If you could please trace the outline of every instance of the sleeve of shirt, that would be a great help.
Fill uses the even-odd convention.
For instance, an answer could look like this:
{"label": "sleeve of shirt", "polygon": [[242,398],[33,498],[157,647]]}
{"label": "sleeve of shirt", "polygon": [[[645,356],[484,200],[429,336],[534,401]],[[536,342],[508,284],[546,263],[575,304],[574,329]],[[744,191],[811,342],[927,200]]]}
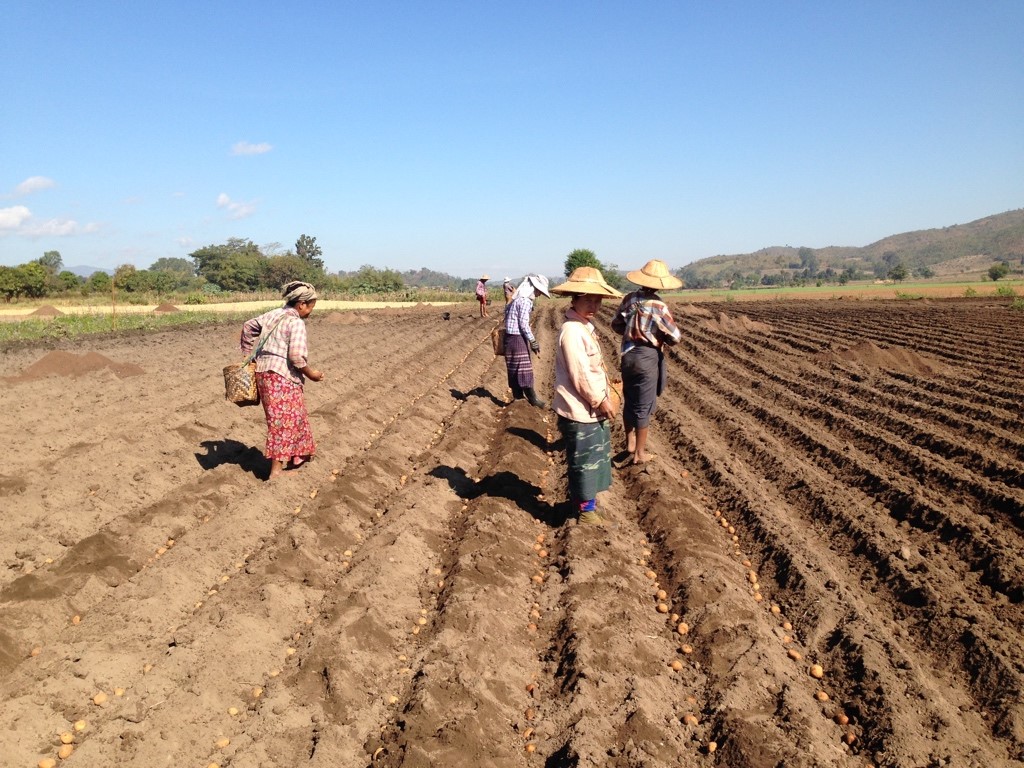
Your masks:
{"label": "sleeve of shirt", "polygon": [[674,344],[681,340],[681,331],[675,323],[670,311],[667,305],[662,304],[659,312],[655,314],[655,320],[663,341],[670,344]]}
{"label": "sleeve of shirt", "polygon": [[252,351],[261,333],[262,329],[259,316],[248,320],[243,324],[239,346],[242,354],[248,356]]}
{"label": "sleeve of shirt", "polygon": [[613,332],[622,335],[626,330],[626,314],[633,294],[628,294],[623,299],[615,313],[611,325]]}
{"label": "sleeve of shirt", "polygon": [[289,335],[288,354],[288,358],[291,365],[298,369],[304,368],[308,363],[308,349],[307,332],[305,324],[300,318],[289,318],[287,321]]}

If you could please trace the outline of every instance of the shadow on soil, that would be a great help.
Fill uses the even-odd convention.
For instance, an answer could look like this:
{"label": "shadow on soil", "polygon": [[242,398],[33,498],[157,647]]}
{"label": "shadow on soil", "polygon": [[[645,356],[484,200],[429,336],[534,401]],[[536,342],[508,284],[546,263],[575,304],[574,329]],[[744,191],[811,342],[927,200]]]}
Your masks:
{"label": "shadow on soil", "polygon": [[465,402],[471,397],[476,397],[487,398],[494,404],[503,407],[508,404],[494,395],[487,389],[483,387],[477,387],[467,392],[463,392],[454,388],[449,390],[453,398]]}
{"label": "shadow on soil", "polygon": [[196,453],[195,457],[200,465],[204,470],[210,470],[225,464],[235,464],[245,471],[260,479],[266,480],[269,476],[270,468],[270,463],[259,450],[235,440],[226,439],[202,441],[199,445],[206,450],[207,454]]}
{"label": "shadow on soil", "polygon": [[462,468],[441,465],[432,469],[428,474],[433,477],[445,480],[459,497],[467,501],[485,497],[508,499],[536,519],[551,526],[558,526],[566,522],[571,507],[567,504],[551,504],[538,498],[541,494],[541,488],[523,480],[513,472],[503,471],[481,478],[479,482],[473,481]]}

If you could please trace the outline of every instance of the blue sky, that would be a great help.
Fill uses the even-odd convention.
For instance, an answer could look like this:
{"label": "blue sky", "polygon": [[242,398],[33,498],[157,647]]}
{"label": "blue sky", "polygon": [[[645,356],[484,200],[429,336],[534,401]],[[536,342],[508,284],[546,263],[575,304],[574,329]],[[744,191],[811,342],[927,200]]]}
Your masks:
{"label": "blue sky", "polygon": [[303,233],[317,237],[330,271],[369,265],[407,270],[423,266],[461,276],[560,272],[567,253],[588,247],[604,262],[634,269],[652,257],[678,267],[700,258],[776,245],[865,245],[897,232],[956,224],[1024,206],[1024,4],[1018,0],[848,2],[426,2],[57,2],[14,0],[5,5],[0,44],[5,73],[0,122],[0,264],[20,264],[58,249],[66,266],[141,267],[237,236],[289,250]]}

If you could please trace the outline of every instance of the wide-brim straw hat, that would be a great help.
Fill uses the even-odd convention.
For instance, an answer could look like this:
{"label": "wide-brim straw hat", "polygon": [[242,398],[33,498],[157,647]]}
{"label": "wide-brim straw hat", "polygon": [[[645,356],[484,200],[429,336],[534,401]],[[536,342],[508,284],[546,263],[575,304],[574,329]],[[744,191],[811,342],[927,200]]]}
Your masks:
{"label": "wide-brim straw hat", "polygon": [[575,269],[569,276],[566,282],[550,289],[551,293],[562,295],[595,295],[606,297],[620,298],[624,295],[607,284],[600,271],[593,267],[582,266]]}
{"label": "wide-brim straw hat", "polygon": [[486,281],[490,280],[490,279],[489,275],[485,274],[480,277],[480,280]]}
{"label": "wide-brim straw hat", "polygon": [[671,273],[667,265],[661,260],[654,259],[647,262],[641,269],[628,272],[626,278],[631,282],[638,285],[655,289],[673,289],[682,287],[683,282]]}

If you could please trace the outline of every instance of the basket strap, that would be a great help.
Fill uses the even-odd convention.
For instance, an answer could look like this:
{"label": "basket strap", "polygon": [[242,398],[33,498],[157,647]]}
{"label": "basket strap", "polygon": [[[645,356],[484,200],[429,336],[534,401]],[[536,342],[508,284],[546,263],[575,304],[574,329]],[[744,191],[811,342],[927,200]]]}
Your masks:
{"label": "basket strap", "polygon": [[254,347],[252,352],[242,365],[246,365],[254,360],[281,323],[288,316],[286,313],[279,317],[278,319],[266,334],[262,334]]}

